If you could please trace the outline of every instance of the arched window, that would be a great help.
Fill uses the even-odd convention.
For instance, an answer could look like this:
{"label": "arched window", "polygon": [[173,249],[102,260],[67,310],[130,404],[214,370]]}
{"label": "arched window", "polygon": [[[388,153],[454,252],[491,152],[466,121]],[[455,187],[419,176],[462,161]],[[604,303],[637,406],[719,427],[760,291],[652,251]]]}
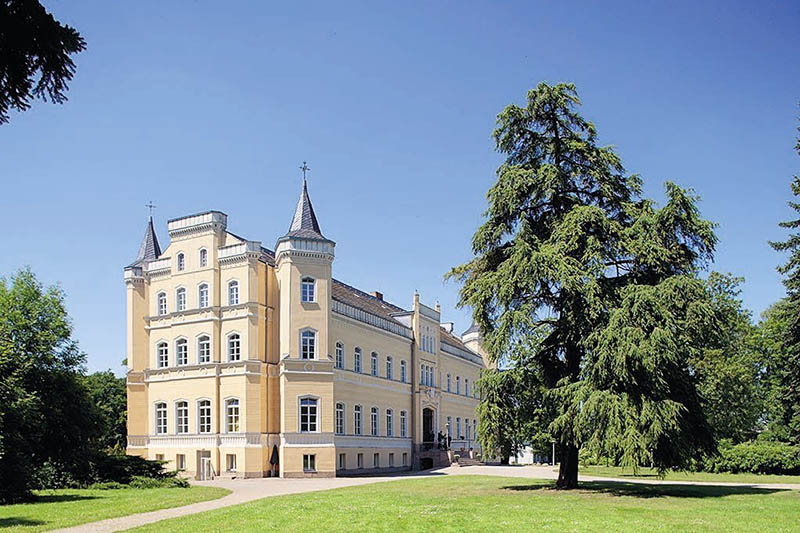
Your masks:
{"label": "arched window", "polygon": [[198,363],[206,363],[210,362],[211,350],[210,338],[206,335],[198,337]]}
{"label": "arched window", "polygon": [[239,305],[239,286],[238,281],[230,281],[228,285],[228,306]]}
{"label": "arched window", "polygon": [[447,392],[451,392],[451,374],[448,373],[446,377],[446,388]]}
{"label": "arched window", "polygon": [[378,407],[372,407],[371,410],[371,436],[378,436]]}
{"label": "arched window", "polygon": [[469,379],[465,377],[464,382],[464,386],[465,392],[463,393],[467,396],[471,395],[470,394],[469,383]]}
{"label": "arched window", "polygon": [[354,426],[353,430],[355,435],[362,435],[362,405],[354,405]]}
{"label": "arched window", "polygon": [[309,330],[305,330],[301,332],[301,346],[300,355],[301,359],[316,359],[316,332]]}
{"label": "arched window", "polygon": [[317,412],[318,400],[315,398],[300,398],[300,432],[317,432],[317,422],[318,410]]}
{"label": "arched window", "polygon": [[209,306],[209,289],[207,284],[204,283],[198,286],[198,308],[205,308]]}
{"label": "arched window", "polygon": [[157,296],[157,311],[158,315],[167,315],[167,296],[165,292],[160,292]]}
{"label": "arched window", "polygon": [[177,255],[177,270],[182,272],[185,268],[185,256],[182,252]]}
{"label": "arched window", "polygon": [[199,265],[202,269],[202,267],[206,267],[208,263],[208,254],[207,250],[203,248],[199,250]]}
{"label": "arched window", "polygon": [[354,350],[354,365],[353,370],[357,373],[362,373],[362,350],[357,346]]}
{"label": "arched window", "polygon": [[477,420],[475,419],[474,418],[472,422],[473,432],[473,438],[474,440],[478,440],[477,425]]}
{"label": "arched window", "polygon": [[401,410],[400,413],[400,437],[407,437],[407,413],[405,410]]}
{"label": "arched window", "polygon": [[335,405],[335,433],[341,435],[345,433],[345,407],[343,403],[340,402]]}
{"label": "arched window", "polygon": [[400,381],[404,383],[407,381],[407,365],[405,360],[400,361]]}
{"label": "arched window", "polygon": [[386,409],[386,437],[393,437],[393,409]]}
{"label": "arched window", "polygon": [[176,413],[176,433],[181,434],[188,433],[189,429],[189,425],[188,420],[189,415],[188,402],[184,401],[179,401],[175,403]]}
{"label": "arched window", "polygon": [[301,281],[301,301],[305,303],[314,302],[316,301],[315,290],[315,280],[310,277],[304,277]]}
{"label": "arched window", "polygon": [[212,417],[211,404],[211,400],[200,400],[198,403],[198,433],[211,433],[211,423]]}
{"label": "arched window", "polygon": [[462,438],[461,431],[461,418],[457,416],[456,421],[456,436],[457,440]]}
{"label": "arched window", "polygon": [[240,432],[240,414],[239,399],[228,399],[225,404],[226,406],[225,412],[226,422],[226,432],[231,433]]}
{"label": "arched window", "polygon": [[461,394],[461,384],[460,377],[458,376],[456,376],[456,394]]}
{"label": "arched window", "polygon": [[162,342],[157,345],[156,349],[157,355],[157,367],[159,368],[168,367],[168,346],[166,342]]}
{"label": "arched window", "polygon": [[376,352],[372,352],[371,355],[371,374],[374,376],[378,376],[378,355]]}
{"label": "arched window", "polygon": [[465,436],[467,440],[470,440],[470,433],[471,429],[469,419],[465,418],[464,422],[465,426]]}
{"label": "arched window", "polygon": [[239,361],[241,358],[241,341],[239,333],[234,333],[228,336],[228,361]]}
{"label": "arched window", "polygon": [[386,378],[391,380],[392,378],[393,380],[393,361],[391,356],[387,356],[386,361]]}
{"label": "arched window", "polygon": [[167,434],[167,404],[163,402],[155,403],[155,430],[156,434]]}
{"label": "arched window", "polygon": [[336,342],[335,347],[335,368],[344,368],[344,345],[340,342]]}
{"label": "arched window", "polygon": [[176,311],[179,312],[186,310],[186,292],[185,288],[178,288],[176,291]]}
{"label": "arched window", "polygon": [[180,339],[175,342],[176,356],[176,365],[184,365],[188,364],[188,344],[186,339]]}

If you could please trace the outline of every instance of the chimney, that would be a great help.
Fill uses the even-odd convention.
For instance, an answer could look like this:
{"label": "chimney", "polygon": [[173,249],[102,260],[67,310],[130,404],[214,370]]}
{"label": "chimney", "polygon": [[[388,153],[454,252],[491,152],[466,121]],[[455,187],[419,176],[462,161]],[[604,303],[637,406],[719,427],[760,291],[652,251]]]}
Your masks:
{"label": "chimney", "polygon": [[372,293],[371,291],[371,295],[381,301],[383,301],[383,295],[381,292],[377,291],[373,291]]}
{"label": "chimney", "polygon": [[446,322],[442,324],[443,329],[449,333],[453,334],[454,328],[454,322]]}

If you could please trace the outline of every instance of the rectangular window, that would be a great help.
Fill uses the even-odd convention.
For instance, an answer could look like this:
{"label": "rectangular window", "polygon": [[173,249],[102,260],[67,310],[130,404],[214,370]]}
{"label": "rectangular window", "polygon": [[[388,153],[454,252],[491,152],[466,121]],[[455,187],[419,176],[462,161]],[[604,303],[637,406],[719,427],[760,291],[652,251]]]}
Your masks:
{"label": "rectangular window", "polygon": [[356,348],[354,352],[354,372],[359,373],[363,372],[362,371],[362,362],[361,358],[362,354],[360,349]]}
{"label": "rectangular window", "polygon": [[338,467],[341,471],[342,470],[346,469],[346,454],[344,453],[340,453],[338,457],[339,464]]}
{"label": "rectangular window", "polygon": [[363,453],[358,453],[357,456],[357,468],[359,469],[364,469]]}
{"label": "rectangular window", "polygon": [[373,467],[375,468],[379,468],[380,464],[380,454],[378,453],[374,453],[373,456]]}
{"label": "rectangular window", "polygon": [[168,366],[168,347],[167,343],[162,343],[157,346],[157,367],[161,368]]}
{"label": "rectangular window", "polygon": [[156,406],[156,434],[167,434],[167,403],[157,403]]}
{"label": "rectangular window", "polygon": [[301,286],[301,300],[306,303],[315,302],[315,283],[314,279],[310,278],[303,278]]}
{"label": "rectangular window", "polygon": [[391,357],[387,357],[386,362],[386,378],[391,380],[392,378],[393,380],[393,361]]}
{"label": "rectangular window", "polygon": [[301,355],[300,353],[302,359],[315,359],[315,352],[316,336],[315,332],[311,331],[303,331],[301,334]]}
{"label": "rectangular window", "polygon": [[198,341],[198,363],[206,363],[210,362],[210,358],[211,346],[209,337],[203,335]]}
{"label": "rectangular window", "polygon": [[199,307],[204,308],[208,307],[209,303],[209,297],[208,286],[204,284],[200,286],[199,291]]}
{"label": "rectangular window", "polygon": [[177,454],[176,457],[176,466],[177,470],[182,471],[186,469],[186,465],[185,456],[184,454]]}
{"label": "rectangular window", "polygon": [[371,410],[371,436],[378,436],[378,409],[374,406]]}
{"label": "rectangular window", "polygon": [[405,451],[402,455],[402,466],[407,466],[408,464],[408,455]]}
{"label": "rectangular window", "polygon": [[393,411],[390,409],[386,409],[386,437],[393,437]]}
{"label": "rectangular window", "polygon": [[407,437],[407,414],[405,410],[404,410],[400,412],[400,436],[403,437]]}
{"label": "rectangular window", "polygon": [[200,252],[200,259],[199,264],[200,262],[200,267],[206,267],[207,265],[207,259],[208,255],[206,249],[201,249]]}
{"label": "rectangular window", "polygon": [[461,418],[457,416],[456,421],[456,436],[457,440],[462,438],[461,433]]}
{"label": "rectangular window", "polygon": [[465,427],[465,435],[467,440],[470,440],[470,431],[471,429],[469,419],[465,419],[464,421]]}
{"label": "rectangular window", "polygon": [[317,400],[310,398],[302,398],[300,401],[300,432],[317,432]]}
{"label": "rectangular window", "polygon": [[179,289],[176,294],[176,311],[184,311],[186,308],[186,293],[185,289]]}
{"label": "rectangular window", "polygon": [[183,401],[176,404],[176,433],[183,434],[188,433],[188,429],[189,425],[188,420],[189,414],[188,403]]}
{"label": "rectangular window", "polygon": [[344,404],[337,402],[335,410],[335,430],[336,434],[344,434],[345,430],[344,426],[345,424],[345,413]]}
{"label": "rectangular window", "polygon": [[232,362],[239,361],[241,358],[241,340],[239,334],[231,334],[228,338],[228,360]]}
{"label": "rectangular window", "polygon": [[211,402],[208,400],[201,400],[198,404],[198,433],[211,433],[211,419],[212,415],[211,410]]}
{"label": "rectangular window", "polygon": [[239,400],[235,399],[227,400],[226,407],[226,428],[227,432],[232,433],[239,432],[239,419],[240,415],[239,408]]}
{"label": "rectangular window", "polygon": [[393,467],[394,465],[394,453],[391,453],[391,451],[388,455],[388,465],[389,467]]}
{"label": "rectangular window", "polygon": [[335,346],[335,364],[336,368],[344,368],[344,348],[343,343],[337,342]]}
{"label": "rectangular window", "polygon": [[303,454],[303,468],[304,472],[316,472],[315,461],[315,454]]}
{"label": "rectangular window", "polygon": [[237,456],[234,454],[226,454],[226,470],[229,472],[237,472]]}
{"label": "rectangular window", "polygon": [[354,407],[354,435],[362,435],[362,408],[359,404]]}
{"label": "rectangular window", "polygon": [[458,375],[456,378],[456,394],[461,394],[461,385],[460,378]]}
{"label": "rectangular window", "polygon": [[446,425],[446,431],[448,436],[452,436],[452,417],[448,415]]}
{"label": "rectangular window", "polygon": [[470,394],[469,385],[469,380],[470,379],[466,378],[464,380],[464,386],[465,390],[464,394],[467,396],[471,395]]}
{"label": "rectangular window", "polygon": [[407,381],[407,370],[406,363],[405,361],[401,361],[401,365],[400,369],[401,369],[400,381],[404,383]]}
{"label": "rectangular window", "polygon": [[164,461],[164,454],[156,454],[156,460],[159,461]]}
{"label": "rectangular window", "polygon": [[447,392],[451,392],[451,376],[448,372],[446,379],[446,388]]}
{"label": "rectangular window", "polygon": [[233,281],[229,283],[228,290],[229,288],[228,297],[228,304],[232,306],[234,305],[238,305],[239,301],[239,290],[238,282]]}
{"label": "rectangular window", "polygon": [[158,300],[158,315],[167,315],[167,299],[166,294],[160,293],[157,298]]}
{"label": "rectangular window", "polygon": [[186,340],[182,339],[176,342],[176,365],[184,365],[188,364],[188,344]]}
{"label": "rectangular window", "polygon": [[374,351],[371,355],[371,373],[374,377],[378,375],[378,357],[377,355]]}

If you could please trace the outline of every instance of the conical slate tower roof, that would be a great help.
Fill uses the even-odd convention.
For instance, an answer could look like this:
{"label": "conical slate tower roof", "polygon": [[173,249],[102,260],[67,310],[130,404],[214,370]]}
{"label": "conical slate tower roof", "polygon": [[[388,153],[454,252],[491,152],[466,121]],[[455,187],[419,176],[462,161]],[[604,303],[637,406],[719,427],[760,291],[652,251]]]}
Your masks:
{"label": "conical slate tower roof", "polygon": [[157,259],[162,253],[159,245],[157,236],[154,227],[152,216],[149,219],[144,237],[142,242],[136,259],[131,266],[138,265]]}
{"label": "conical slate tower roof", "polygon": [[306,180],[304,178],[302,192],[298,201],[294,216],[291,223],[289,230],[283,238],[297,237],[310,239],[327,240],[322,234],[308,193]]}
{"label": "conical slate tower roof", "polygon": [[471,326],[468,329],[462,333],[462,337],[469,334],[474,333],[480,333],[480,329],[479,327],[473,319]]}

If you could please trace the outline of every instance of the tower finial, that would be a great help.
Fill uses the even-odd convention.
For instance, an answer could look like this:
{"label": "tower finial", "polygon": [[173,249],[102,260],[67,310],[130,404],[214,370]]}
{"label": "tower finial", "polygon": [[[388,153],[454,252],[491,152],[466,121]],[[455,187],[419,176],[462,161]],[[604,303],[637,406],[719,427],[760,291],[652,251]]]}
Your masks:
{"label": "tower finial", "polygon": [[149,214],[152,219],[153,209],[157,206],[153,204],[152,201],[148,201],[150,202],[144,206],[149,209]]}
{"label": "tower finial", "polygon": [[300,167],[298,167],[302,170],[303,174],[303,179],[305,183],[307,172],[307,171],[312,170],[307,166],[307,162],[305,161],[303,161],[303,165]]}

